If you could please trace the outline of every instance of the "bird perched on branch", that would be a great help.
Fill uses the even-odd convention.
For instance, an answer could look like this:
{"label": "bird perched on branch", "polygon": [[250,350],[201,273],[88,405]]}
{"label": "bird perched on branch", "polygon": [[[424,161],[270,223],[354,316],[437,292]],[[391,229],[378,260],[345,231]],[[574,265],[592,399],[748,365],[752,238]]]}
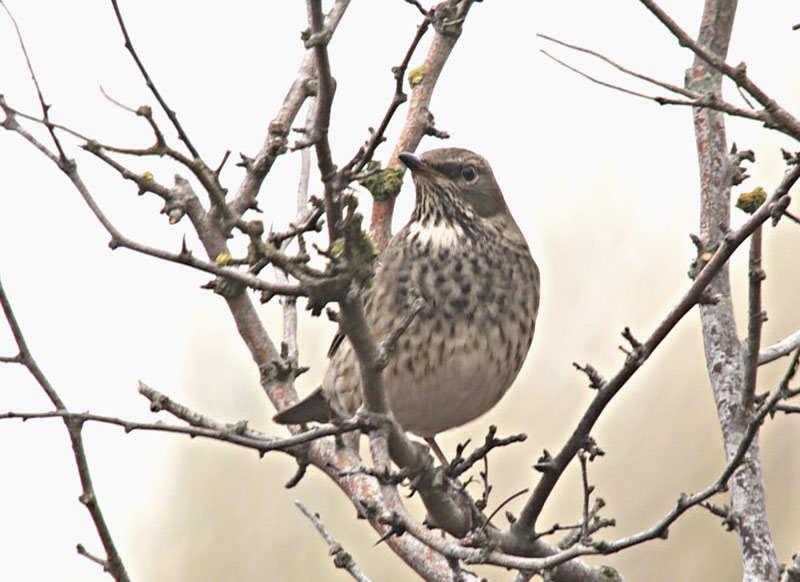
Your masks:
{"label": "bird perched on branch", "polygon": [[[427,438],[470,421],[487,412],[501,399],[519,372],[531,344],[540,297],[540,275],[522,233],[510,213],[487,160],[467,149],[443,148],[417,156],[407,152],[398,156],[411,172],[416,186],[416,202],[410,221],[392,239],[383,252],[372,285],[365,294],[365,315],[374,335],[378,341],[390,335],[416,305],[419,310],[395,343],[383,375],[386,392],[395,418],[405,430]],[[322,385],[308,398],[276,415],[275,421],[287,424],[350,418],[362,403],[359,367],[351,343],[346,338],[334,344]]]}

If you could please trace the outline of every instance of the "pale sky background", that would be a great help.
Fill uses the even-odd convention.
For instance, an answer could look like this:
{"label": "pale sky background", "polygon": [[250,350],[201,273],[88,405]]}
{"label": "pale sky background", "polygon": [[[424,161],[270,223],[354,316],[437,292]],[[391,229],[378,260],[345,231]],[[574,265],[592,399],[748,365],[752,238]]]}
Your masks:
{"label": "pale sky background", "polygon": [[[486,2],[475,5],[431,103],[438,127],[452,134],[447,145],[468,147],[487,157],[542,270],[543,298],[535,340],[522,374],[504,401],[486,416],[441,438],[445,451],[471,436],[480,441],[489,424],[499,424],[502,433],[527,432],[528,442],[491,456],[492,508],[507,496],[536,482],[530,466],[544,449],[558,450],[592,396],[571,362],[590,362],[608,377],[622,364],[620,330],[627,324],[641,339],[649,334],[690,283],[685,274],[694,253],[688,234],[698,230],[698,179],[690,110],[662,107],[591,84],[540,55],[542,47],[608,80],[643,88],[592,62],[535,38],[537,31],[595,49],[629,67],[679,85],[692,56],[636,1]],[[0,131],[0,274],[37,361],[70,408],[141,420],[155,419],[135,387],[139,378],[202,413],[282,434],[269,420],[274,411],[259,389],[257,372],[220,298],[198,288],[208,275],[107,246],[108,237],[61,172],[18,136]],[[298,498],[320,514],[333,534],[375,580],[416,580],[386,548],[373,546],[377,537],[336,489],[314,470],[291,492],[281,486],[294,473],[291,459],[163,434],[125,434],[116,427],[89,425],[83,431],[98,497],[133,580],[349,580],[331,565],[324,542],[291,503]],[[234,152],[221,178],[234,191],[243,174],[233,163],[238,153],[256,153],[303,56],[299,32],[306,27],[305,2],[220,3],[121,1],[135,46],[158,86],[209,164],[215,167],[226,149]],[[704,366],[697,313],[691,312],[611,405],[593,433],[607,454],[590,468],[590,478],[618,526],[603,533],[609,540],[640,531],[668,511],[681,491],[695,492],[713,481],[723,465],[722,445]],[[77,499],[80,489],[66,433],[59,421],[0,421],[0,580],[108,581],[96,565],[74,553],[77,542],[102,553],[89,517]],[[17,18],[54,120],[105,142],[126,146],[150,145],[146,123],[106,101],[98,87],[132,107],[155,103],[123,47],[110,2],[5,1]],[[330,134],[336,163],[346,162],[380,120],[395,88],[389,67],[400,63],[421,16],[402,0],[353,2],[330,46],[332,69],[338,83]],[[733,580],[741,576],[736,538],[698,508],[671,529],[670,538],[596,561],[615,565],[628,580]],[[741,2],[728,62],[746,61],[752,78],[791,111],[798,111],[797,63],[800,11],[795,1]],[[779,415],[761,431],[771,526],[781,561],[800,551],[800,422]],[[100,206],[123,233],[145,243],[177,251],[189,221],[169,227],[155,196],[137,197],[135,188],[76,148],[78,141],[63,139]],[[765,345],[800,327],[799,227],[785,221],[765,234]],[[742,189],[775,187],[783,171],[779,148],[799,149],[795,144],[750,122],[732,120],[728,139],[758,156]],[[14,108],[37,114],[36,96],[9,19],[0,12],[0,91]],[[281,229],[291,218],[300,157],[282,156],[260,191],[265,221]],[[5,364],[0,369],[0,411],[47,411],[50,403],[22,368]],[[316,320],[303,322],[301,363],[313,366],[298,387],[305,394],[320,380],[332,324]],[[573,465],[547,507],[541,523],[575,522],[580,514],[580,480]],[[695,35],[702,3],[673,0],[662,4],[679,23]],[[739,329],[744,329],[746,251],[732,261]],[[161,160],[134,160],[129,165],[169,185],[178,168]],[[773,390],[786,360],[761,370],[759,391]],[[402,107],[376,157],[386,160],[406,113]],[[413,193],[408,180],[398,203],[396,226],[407,220]],[[280,337],[278,305],[260,307],[273,338]],[[0,324],[0,355],[16,353],[5,323]],[[492,581],[510,579],[504,570],[484,569]],[[162,127],[174,146],[179,143],[162,115]],[[411,63],[421,64],[430,34]],[[425,137],[420,151],[443,145]],[[190,233],[189,248],[203,252]]]}

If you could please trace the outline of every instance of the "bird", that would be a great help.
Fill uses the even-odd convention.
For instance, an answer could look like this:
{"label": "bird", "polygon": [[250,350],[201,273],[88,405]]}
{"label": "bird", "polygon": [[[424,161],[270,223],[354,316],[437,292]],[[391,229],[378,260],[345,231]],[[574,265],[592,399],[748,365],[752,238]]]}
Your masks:
{"label": "bird", "polygon": [[[394,417],[404,429],[427,440],[444,431],[464,425],[492,409],[506,393],[522,367],[533,338],[540,300],[540,274],[523,234],[513,218],[486,158],[463,148],[439,148],[419,155],[404,151],[398,157],[412,174],[416,192],[414,209],[407,224],[394,235],[381,254],[371,286],[363,294],[365,315],[376,340],[388,337],[416,306],[417,311],[394,344],[383,372],[384,385]],[[349,340],[340,333],[329,351],[329,361],[321,386],[303,401],[277,414],[274,420],[283,424],[335,421],[352,417],[363,403],[357,359]]]}

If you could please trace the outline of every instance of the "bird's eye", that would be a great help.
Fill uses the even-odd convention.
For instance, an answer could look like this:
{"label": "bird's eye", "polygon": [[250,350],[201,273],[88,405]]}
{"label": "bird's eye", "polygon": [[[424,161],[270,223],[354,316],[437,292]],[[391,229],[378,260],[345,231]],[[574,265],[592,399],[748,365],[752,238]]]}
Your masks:
{"label": "bird's eye", "polygon": [[462,171],[462,175],[464,179],[468,182],[475,180],[477,176],[477,172],[472,165],[467,165],[469,166],[464,167]]}

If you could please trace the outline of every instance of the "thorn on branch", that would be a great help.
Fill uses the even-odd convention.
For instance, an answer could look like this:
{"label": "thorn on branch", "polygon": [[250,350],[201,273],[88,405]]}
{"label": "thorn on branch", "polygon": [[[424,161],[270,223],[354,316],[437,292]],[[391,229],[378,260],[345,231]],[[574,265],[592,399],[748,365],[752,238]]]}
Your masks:
{"label": "thorn on branch", "polygon": [[626,326],[622,333],[623,338],[627,340],[633,349],[629,350],[622,346],[618,346],[621,351],[626,354],[627,359],[626,363],[637,366],[642,364],[648,355],[642,343],[637,340],[632,334],[629,327]]}
{"label": "thorn on branch", "polygon": [[590,381],[589,387],[596,390],[600,390],[606,385],[606,381],[602,376],[592,365],[587,363],[583,367],[576,362],[573,362],[573,367],[587,375]]}
{"label": "thorn on branch", "polygon": [[393,513],[391,516],[379,519],[380,522],[390,526],[388,530],[373,544],[376,546],[394,536],[401,536],[407,531],[404,523],[398,519],[397,515]]}
{"label": "thorn on branch", "polygon": [[76,545],[76,550],[79,555],[83,556],[101,566],[105,569],[107,569],[107,561],[94,555],[87,550],[84,545],[80,543]]}
{"label": "thorn on branch", "polygon": [[553,462],[553,458],[549,451],[545,449],[542,454],[537,461],[533,466],[534,469],[542,473],[546,473],[553,470],[554,466]]}
{"label": "thorn on branch", "polygon": [[219,177],[221,172],[231,153],[231,151],[227,149],[220,163],[216,169],[214,170],[214,174],[218,179]]}
{"label": "thorn on branch", "polygon": [[240,159],[235,165],[238,167],[242,167],[251,172],[253,165],[254,159],[240,152],[239,155]]}
{"label": "thorn on branch", "polygon": [[630,343],[631,347],[635,350],[640,349],[642,345],[633,335],[629,327],[627,325],[621,333],[622,337]]}
{"label": "thorn on branch", "polygon": [[309,462],[306,456],[299,456],[297,459],[297,469],[295,473],[284,485],[285,489],[290,489],[298,485],[306,473],[309,465]]}
{"label": "thorn on branch", "polygon": [[698,505],[704,508],[714,515],[718,517],[722,518],[722,526],[723,524],[728,532],[733,531],[736,527],[736,521],[731,511],[731,509],[727,504],[720,507],[709,502],[702,502]]}

